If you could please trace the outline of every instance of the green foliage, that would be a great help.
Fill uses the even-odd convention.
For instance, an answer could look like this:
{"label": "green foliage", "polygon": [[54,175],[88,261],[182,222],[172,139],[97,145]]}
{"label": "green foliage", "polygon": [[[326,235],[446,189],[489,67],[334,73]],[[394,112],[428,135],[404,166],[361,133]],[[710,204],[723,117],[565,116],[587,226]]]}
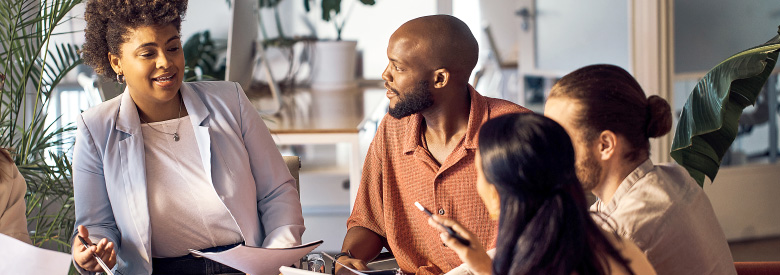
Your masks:
{"label": "green foliage", "polygon": [[[323,21],[329,21],[336,15],[340,14],[341,10],[341,0],[321,0],[322,16]],[[359,1],[365,5],[373,5],[377,2],[374,0],[361,0]],[[304,0],[304,5],[306,12],[310,11],[309,0]]]}
{"label": "green foliage", "polygon": [[[341,0],[321,0],[322,15],[322,19],[327,22],[330,22],[332,19],[337,32],[337,40],[341,40],[341,35],[343,28],[346,23],[346,18],[343,19],[341,23],[336,22],[335,17],[341,13]],[[374,0],[359,0],[362,4],[367,5],[373,5],[377,2]],[[308,13],[310,10],[310,6],[309,1],[313,0],[303,0],[305,9]]]}
{"label": "green foliage", "polygon": [[714,180],[724,155],[736,137],[739,119],[744,108],[755,103],[758,95],[775,66],[780,52],[780,26],[779,34],[764,44],[738,53],[725,60],[712,69],[700,80],[685,104],[677,127],[672,146],[671,155],[679,164],[686,168],[693,178],[697,180],[699,185],[703,185],[705,175]]}
{"label": "green foliage", "polygon": [[27,182],[28,192],[25,197],[27,207],[28,227],[32,229],[31,238],[35,245],[70,252],[69,239],[74,228],[73,193],[71,178],[71,163],[65,155],[73,141],[65,137],[76,128],[69,126],[57,129],[56,122],[46,124],[46,110],[49,104],[51,94],[67,73],[82,63],[76,45],[51,43],[55,27],[70,20],[67,13],[82,1],[78,0],[1,0],[0,5],[0,74],[5,75],[5,81],[0,87],[0,147],[12,148],[15,162]]}
{"label": "green foliage", "polygon": [[216,46],[215,41],[211,38],[209,30],[193,34],[183,45],[183,53],[185,57],[185,67],[189,69],[185,73],[185,80],[188,81],[197,79],[194,68],[200,68],[204,80],[224,80],[226,68],[224,63],[221,63],[218,58],[219,54],[225,50]]}

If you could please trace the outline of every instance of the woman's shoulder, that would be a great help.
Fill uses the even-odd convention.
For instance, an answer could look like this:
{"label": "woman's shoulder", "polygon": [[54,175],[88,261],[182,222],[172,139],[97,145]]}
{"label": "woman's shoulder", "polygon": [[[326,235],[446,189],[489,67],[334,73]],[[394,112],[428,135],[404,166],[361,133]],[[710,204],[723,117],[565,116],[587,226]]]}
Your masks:
{"label": "woman's shoulder", "polygon": [[205,105],[213,105],[216,101],[221,103],[217,105],[227,104],[234,108],[233,104],[238,104],[241,95],[243,91],[238,83],[226,81],[201,81],[199,82],[185,82],[182,86],[182,92],[188,90],[199,97]]}
{"label": "woman's shoulder", "polygon": [[81,113],[81,116],[85,123],[90,124],[90,122],[100,123],[105,122],[112,119],[106,119],[109,118],[114,118],[118,111],[121,104],[122,99],[125,94],[123,93],[111,99],[94,106],[93,106]]}
{"label": "woman's shoulder", "polygon": [[201,94],[225,95],[229,91],[237,91],[240,87],[237,83],[228,81],[201,81],[197,82],[185,82],[181,85],[188,87],[194,91]]}
{"label": "woman's shoulder", "polygon": [[[634,274],[640,275],[647,274],[657,274],[648,260],[646,256],[633,241],[621,237],[611,232],[605,231],[602,230],[606,237],[628,263]],[[611,272],[611,274],[629,274],[618,263],[615,259],[610,258],[608,260]]]}

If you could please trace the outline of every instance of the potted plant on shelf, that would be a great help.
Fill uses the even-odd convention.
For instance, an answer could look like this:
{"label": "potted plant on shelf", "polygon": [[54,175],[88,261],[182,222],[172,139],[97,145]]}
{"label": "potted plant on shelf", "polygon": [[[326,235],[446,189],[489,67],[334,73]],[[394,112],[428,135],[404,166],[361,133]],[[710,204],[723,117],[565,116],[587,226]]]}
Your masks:
{"label": "potted plant on shelf", "polygon": [[[312,60],[311,85],[314,90],[332,90],[349,88],[356,86],[355,77],[356,49],[357,41],[343,41],[341,35],[348,18],[351,8],[345,13],[341,14],[341,0],[321,0],[321,6],[322,20],[328,22],[332,22],[335,27],[337,35],[336,40],[321,40],[316,42]],[[303,0],[305,11],[311,11],[310,0]],[[365,5],[374,5],[376,0],[358,0]]]}

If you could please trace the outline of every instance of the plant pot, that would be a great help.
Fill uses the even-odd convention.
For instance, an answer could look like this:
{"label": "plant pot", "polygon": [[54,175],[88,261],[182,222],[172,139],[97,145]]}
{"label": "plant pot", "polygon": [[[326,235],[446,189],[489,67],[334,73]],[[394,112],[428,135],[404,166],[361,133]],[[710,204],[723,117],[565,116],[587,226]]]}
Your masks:
{"label": "plant pot", "polygon": [[356,49],[357,41],[317,41],[314,45],[314,52],[312,60],[311,85],[313,90],[339,90],[351,88],[357,86],[355,79],[355,71]]}

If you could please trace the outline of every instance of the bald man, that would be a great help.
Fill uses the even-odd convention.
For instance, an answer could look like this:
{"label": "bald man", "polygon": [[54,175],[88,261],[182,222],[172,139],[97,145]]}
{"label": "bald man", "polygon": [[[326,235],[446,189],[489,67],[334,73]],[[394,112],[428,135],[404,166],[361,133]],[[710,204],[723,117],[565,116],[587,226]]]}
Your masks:
{"label": "bald man", "polygon": [[445,15],[434,15],[414,19],[402,25],[390,38],[387,53],[389,63],[382,75],[390,102],[389,112],[382,120],[366,158],[359,189],[353,211],[347,223],[348,231],[338,261],[359,269],[366,270],[366,263],[376,257],[383,247],[391,250],[403,272],[421,274],[441,274],[463,264],[453,251],[443,246],[438,231],[427,224],[427,216],[415,208],[414,202],[419,202],[432,211],[458,221],[478,236],[483,247],[493,248],[497,230],[497,222],[492,220],[476,191],[476,172],[474,164],[479,127],[488,119],[509,113],[530,112],[524,108],[507,101],[482,96],[468,84],[469,77],[477,62],[479,45],[465,23],[454,17]]}

